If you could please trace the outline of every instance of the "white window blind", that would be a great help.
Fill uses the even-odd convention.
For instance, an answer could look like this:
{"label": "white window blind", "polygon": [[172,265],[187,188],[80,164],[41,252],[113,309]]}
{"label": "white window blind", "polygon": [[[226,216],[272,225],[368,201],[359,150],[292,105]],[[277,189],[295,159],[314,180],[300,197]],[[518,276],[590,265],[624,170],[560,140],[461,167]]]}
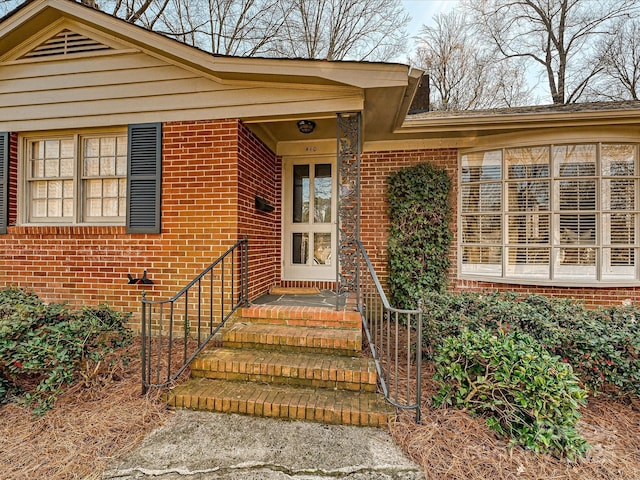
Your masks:
{"label": "white window blind", "polygon": [[461,275],[509,278],[525,278],[575,283],[610,282],[633,282],[639,280],[637,233],[640,218],[637,194],[639,186],[638,147],[634,144],[593,144],[531,146],[471,153],[461,156],[460,199],[460,217]]}

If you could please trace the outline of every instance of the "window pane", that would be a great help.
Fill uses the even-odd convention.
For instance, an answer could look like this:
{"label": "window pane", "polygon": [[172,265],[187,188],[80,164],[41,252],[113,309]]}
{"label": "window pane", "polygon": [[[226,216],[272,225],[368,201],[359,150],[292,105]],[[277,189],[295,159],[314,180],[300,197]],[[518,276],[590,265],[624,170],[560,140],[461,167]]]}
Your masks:
{"label": "window pane", "polygon": [[308,263],[309,241],[309,233],[292,233],[292,264],[298,264],[303,265]]}
{"label": "window pane", "polygon": [[605,237],[603,242],[605,245],[616,244],[620,245],[621,244],[633,245],[636,240],[635,229],[636,214],[604,214],[602,220]]}
{"label": "window pane", "polygon": [[636,175],[635,168],[635,164],[636,146],[623,144],[603,144],[601,147],[601,153],[602,175],[607,176],[631,176]]}
{"label": "window pane", "polygon": [[559,215],[560,244],[565,245],[569,244],[584,245],[590,245],[595,243],[595,238],[596,230],[595,225],[596,215]]}
{"label": "window pane", "polygon": [[535,214],[524,214],[520,215],[508,215],[508,242],[511,244],[549,244],[550,220],[550,215],[546,214],[541,215]]}
{"label": "window pane", "polygon": [[309,190],[310,186],[309,173],[309,165],[294,165],[293,170],[293,223],[305,223],[309,222],[309,202],[310,194]]}
{"label": "window pane", "polygon": [[106,138],[100,138],[100,156],[104,157],[105,156],[114,156],[116,152],[116,139],[113,137]]}
{"label": "window pane", "polygon": [[[98,138],[88,138],[84,140],[85,147],[84,151],[92,156],[87,156],[83,159],[84,193],[86,205],[84,209],[86,220],[94,220],[98,217],[109,218],[124,218],[125,214],[126,180],[126,136],[110,136]],[[123,157],[115,157],[121,147]],[[112,178],[118,176],[122,178]]]}
{"label": "window pane", "polygon": [[32,170],[31,172],[32,178],[44,178],[44,161],[42,160],[34,160],[32,163]]}
{"label": "window pane", "polygon": [[556,182],[558,195],[558,210],[596,210],[596,180],[563,180]]}
{"label": "window pane", "polygon": [[31,204],[32,208],[32,216],[36,218],[46,218],[47,212],[47,201],[38,199],[39,200],[32,200]]}
{"label": "window pane", "polygon": [[97,217],[102,216],[103,212],[102,211],[102,198],[91,198],[86,201],[86,215],[90,217]]}
{"label": "window pane", "polygon": [[332,181],[331,164],[315,164],[314,181],[314,223],[329,223],[332,221],[331,208],[332,186]]}
{"label": "window pane", "polygon": [[31,185],[32,199],[47,199],[47,182],[41,181],[37,182],[33,182]]}
{"label": "window pane", "polygon": [[314,264],[325,265],[331,265],[331,233],[314,233]]}
{"label": "window pane", "polygon": [[637,189],[637,181],[630,179],[603,179],[602,184],[603,210],[635,210],[635,197]]}
{"label": "window pane", "polygon": [[119,176],[126,176],[127,159],[125,155],[124,157],[117,157],[116,162],[116,175]]}
{"label": "window pane", "polygon": [[506,275],[521,277],[533,277],[543,279],[548,279],[550,272],[550,248],[524,247],[509,247],[507,250],[507,256]]}
{"label": "window pane", "polygon": [[51,218],[60,217],[62,216],[62,199],[49,199],[47,203],[47,217]]}
{"label": "window pane", "polygon": [[73,215],[73,207],[74,209],[73,199],[69,199],[65,198],[64,200],[63,198],[63,216],[66,217],[72,217]]}
{"label": "window pane", "polygon": [[115,157],[101,157],[100,162],[100,176],[115,176]]}
{"label": "window pane", "polygon": [[497,151],[484,152],[469,154],[462,156],[462,169],[461,173],[462,177],[462,183],[466,183],[483,181],[498,180],[502,179],[502,152],[499,150]]}
{"label": "window pane", "polygon": [[126,136],[118,136],[117,139],[116,150],[117,148],[117,155],[120,156],[124,157],[126,160],[127,152],[127,140]]}
{"label": "window pane", "polygon": [[507,190],[508,200],[507,210],[511,211],[519,212],[542,211],[549,210],[549,181],[521,181],[519,182],[509,182]]}
{"label": "window pane", "polygon": [[635,264],[637,256],[636,249],[632,248],[603,248],[603,261],[602,276],[603,280],[612,281],[629,281],[635,279]]}
{"label": "window pane", "polygon": [[60,176],[63,177],[73,177],[74,175],[75,164],[74,159],[70,158],[72,159],[62,159],[60,163]]}
{"label": "window pane", "polygon": [[84,169],[83,176],[99,176],[99,158],[85,158],[84,163]]}
{"label": "window pane", "polygon": [[44,142],[42,141],[35,141],[31,143],[30,154],[30,158],[33,159],[43,159],[44,157]]}
{"label": "window pane", "polygon": [[100,153],[100,143],[99,139],[95,138],[85,139],[85,158],[90,157],[99,157]]}
{"label": "window pane", "polygon": [[501,220],[501,216],[497,215],[486,215],[482,216],[463,216],[463,243],[502,244],[501,232],[502,230]]}
{"label": "window pane", "polygon": [[102,197],[103,192],[102,191],[102,180],[87,180],[85,183],[86,194],[88,198],[98,198]]}
{"label": "window pane", "polygon": [[462,246],[462,273],[482,275],[498,276],[502,276],[502,262],[501,255],[502,249],[497,247]]}
{"label": "window pane", "polygon": [[60,156],[60,140],[45,140],[45,158],[50,159],[58,159]]}
{"label": "window pane", "polygon": [[549,147],[531,147],[527,148],[505,149],[505,160],[507,165],[508,179],[534,178],[545,178],[549,177]]}
{"label": "window pane", "polygon": [[118,216],[118,198],[104,198],[102,207],[103,209],[102,215],[108,217],[114,217]]}
{"label": "window pane", "polygon": [[104,179],[103,182],[103,193],[104,197],[117,198],[118,194],[118,179]]}
{"label": "window pane", "polygon": [[58,177],[59,175],[59,161],[58,159],[48,160],[50,159],[46,160],[45,161],[45,167],[44,176],[47,178],[51,178]]}
{"label": "window pane", "polygon": [[596,165],[596,145],[565,145],[554,147],[553,152],[556,175],[562,177],[594,176],[596,173],[595,165]]}
{"label": "window pane", "polygon": [[464,213],[477,212],[486,212],[501,211],[502,207],[501,202],[501,183],[483,183],[481,184],[468,184],[462,186],[462,210]]}

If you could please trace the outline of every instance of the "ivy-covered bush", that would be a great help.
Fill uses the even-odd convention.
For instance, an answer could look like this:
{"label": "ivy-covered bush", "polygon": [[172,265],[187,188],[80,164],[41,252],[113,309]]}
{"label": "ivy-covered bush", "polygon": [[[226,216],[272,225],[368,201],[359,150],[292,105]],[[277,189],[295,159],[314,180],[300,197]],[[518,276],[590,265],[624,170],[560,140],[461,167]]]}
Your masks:
{"label": "ivy-covered bush", "polygon": [[579,385],[570,365],[553,356],[531,337],[519,331],[508,332],[481,329],[477,331],[463,330],[459,335],[446,338],[441,346],[435,359],[436,365],[435,379],[441,381],[441,386],[433,401],[436,406],[447,405],[466,409],[470,412],[485,417],[489,427],[501,435],[511,439],[511,444],[519,444],[535,451],[573,458],[583,455],[587,448],[586,442],[576,430],[576,424],[580,416],[579,407],[586,402],[586,393]]}
{"label": "ivy-covered bush", "polygon": [[465,329],[476,331],[484,328],[494,332],[519,330],[530,335],[552,354],[558,356],[571,365],[585,387],[594,392],[606,391],[627,394],[640,395],[640,308],[636,306],[625,306],[589,309],[578,303],[567,299],[550,298],[540,295],[519,296],[515,293],[427,293],[424,297],[425,320],[423,342],[427,355],[433,356],[436,347],[448,337],[458,335]]}
{"label": "ivy-covered bush", "polygon": [[76,378],[80,364],[89,360],[95,362],[101,361],[116,348],[129,343],[132,333],[125,326],[126,317],[104,306],[84,308],[78,311],[70,310],[66,304],[44,303],[35,294],[19,289],[10,288],[0,290],[0,404],[13,399],[18,399],[33,407],[35,413],[44,412],[53,405],[64,384],[72,383]]}
{"label": "ivy-covered bush", "polygon": [[389,206],[390,232],[388,244],[389,278],[388,282],[391,299],[394,305],[403,308],[415,308],[424,291],[442,291],[447,283],[447,273],[450,263],[448,254],[452,237],[449,226],[451,211],[449,202],[450,180],[445,170],[425,163],[400,170],[390,175],[387,180],[388,186],[387,193]]}

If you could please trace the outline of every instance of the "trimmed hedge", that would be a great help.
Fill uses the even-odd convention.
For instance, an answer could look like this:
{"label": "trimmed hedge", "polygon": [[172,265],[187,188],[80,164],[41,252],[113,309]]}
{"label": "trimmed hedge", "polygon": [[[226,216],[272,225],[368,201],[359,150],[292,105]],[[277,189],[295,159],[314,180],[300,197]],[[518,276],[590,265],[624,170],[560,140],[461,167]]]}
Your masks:
{"label": "trimmed hedge", "polygon": [[591,309],[571,300],[550,298],[539,295],[520,296],[512,293],[495,293],[432,293],[424,296],[425,323],[423,341],[427,355],[433,357],[437,346],[442,344],[445,338],[459,335],[466,329],[473,331],[487,329],[493,332],[519,330],[528,334],[553,355],[558,356],[571,365],[585,387],[594,393],[602,392],[640,395],[640,309],[637,305]]}

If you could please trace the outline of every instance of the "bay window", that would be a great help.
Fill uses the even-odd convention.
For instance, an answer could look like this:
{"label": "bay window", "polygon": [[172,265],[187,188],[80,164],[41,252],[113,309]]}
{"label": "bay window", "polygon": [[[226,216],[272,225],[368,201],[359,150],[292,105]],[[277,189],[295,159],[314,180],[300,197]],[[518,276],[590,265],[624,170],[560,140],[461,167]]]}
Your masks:
{"label": "bay window", "polygon": [[460,276],[531,280],[571,284],[580,283],[632,283],[640,281],[637,238],[640,228],[638,191],[639,185],[638,146],[634,144],[592,143],[593,144],[549,145],[498,149],[461,155],[460,198]]}

